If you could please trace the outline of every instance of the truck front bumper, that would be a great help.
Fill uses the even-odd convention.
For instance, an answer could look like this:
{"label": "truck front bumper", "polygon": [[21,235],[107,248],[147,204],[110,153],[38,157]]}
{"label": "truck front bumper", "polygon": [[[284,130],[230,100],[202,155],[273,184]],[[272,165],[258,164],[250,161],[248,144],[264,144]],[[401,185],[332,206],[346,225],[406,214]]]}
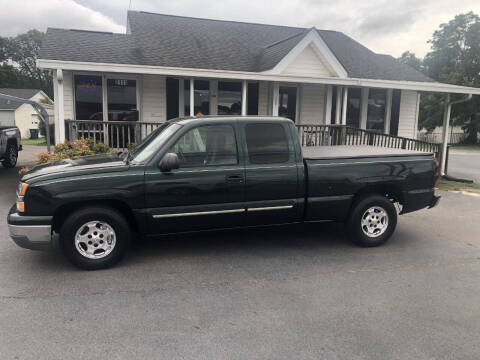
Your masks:
{"label": "truck front bumper", "polygon": [[50,248],[52,245],[52,231],[51,222],[52,218],[49,216],[28,216],[20,215],[16,210],[16,206],[13,206],[10,210],[7,220],[10,236],[17,245],[21,247],[33,250],[44,250]]}

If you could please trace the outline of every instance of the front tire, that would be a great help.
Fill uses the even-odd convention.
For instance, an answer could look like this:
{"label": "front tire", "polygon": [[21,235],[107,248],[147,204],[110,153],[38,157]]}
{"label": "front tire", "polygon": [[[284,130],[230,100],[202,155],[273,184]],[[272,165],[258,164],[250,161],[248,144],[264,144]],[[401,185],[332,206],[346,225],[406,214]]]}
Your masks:
{"label": "front tire", "polygon": [[349,237],[352,242],[359,246],[366,247],[373,247],[382,245],[390,238],[394,231],[397,223],[397,213],[394,205],[390,200],[383,196],[374,194],[375,195],[367,195],[360,198],[355,202],[351,211],[347,224]]}
{"label": "front tire", "polygon": [[3,159],[2,165],[6,168],[11,168],[15,167],[17,162],[18,156],[18,150],[15,144],[8,144],[6,150],[4,160]]}
{"label": "front tire", "polygon": [[107,207],[91,207],[81,209],[71,214],[65,221],[60,232],[60,245],[63,252],[70,262],[80,268],[87,270],[95,270],[108,268],[113,266],[120,261],[127,251],[131,238],[131,230],[129,225],[124,216],[114,209]]}

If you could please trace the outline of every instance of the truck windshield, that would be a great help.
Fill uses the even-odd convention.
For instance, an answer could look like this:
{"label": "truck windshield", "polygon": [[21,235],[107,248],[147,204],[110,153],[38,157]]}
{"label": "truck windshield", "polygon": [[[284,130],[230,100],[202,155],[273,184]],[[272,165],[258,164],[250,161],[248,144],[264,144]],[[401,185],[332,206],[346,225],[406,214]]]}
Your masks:
{"label": "truck windshield", "polygon": [[166,123],[163,124],[145,138],[139,145],[132,149],[129,155],[130,159],[135,162],[141,163],[147,160],[157,152],[161,147],[170,137],[173,134],[182,126],[176,123]]}

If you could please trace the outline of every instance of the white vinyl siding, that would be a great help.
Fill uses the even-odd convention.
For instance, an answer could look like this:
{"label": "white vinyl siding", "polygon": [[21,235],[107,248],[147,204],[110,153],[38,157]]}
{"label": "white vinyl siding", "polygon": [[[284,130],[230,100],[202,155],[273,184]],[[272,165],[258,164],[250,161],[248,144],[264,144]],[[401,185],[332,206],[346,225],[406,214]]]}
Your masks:
{"label": "white vinyl siding", "polygon": [[325,89],[324,85],[312,84],[304,84],[301,86],[299,86],[299,93],[301,98],[299,100],[300,109],[299,114],[300,116],[299,121],[296,122],[299,124],[325,124],[324,117]]}
{"label": "white vinyl siding", "polygon": [[263,81],[259,81],[259,89],[258,110],[258,115],[268,115],[270,112],[268,107],[269,101],[269,87],[268,82]]}
{"label": "white vinyl siding", "polygon": [[162,122],[166,121],[166,80],[164,76],[150,75],[144,75],[143,78],[141,88],[141,111],[142,121],[149,122]]}
{"label": "white vinyl siding", "polygon": [[327,77],[334,76],[328,69],[324,61],[316,52],[311,46],[307,46],[282,72],[282,74],[296,75],[309,76],[323,76]]}
{"label": "white vinyl siding", "polygon": [[74,88],[73,81],[73,77],[72,72],[68,71],[63,71],[64,106],[64,119],[68,120],[69,119],[74,119],[74,105],[73,86]]}
{"label": "white vinyl siding", "polygon": [[401,93],[400,108],[398,130],[398,136],[410,138],[416,138],[416,127],[418,116],[418,92],[416,91],[402,90]]}
{"label": "white vinyl siding", "polygon": [[14,126],[15,124],[15,114],[13,110],[0,110],[0,126]]}

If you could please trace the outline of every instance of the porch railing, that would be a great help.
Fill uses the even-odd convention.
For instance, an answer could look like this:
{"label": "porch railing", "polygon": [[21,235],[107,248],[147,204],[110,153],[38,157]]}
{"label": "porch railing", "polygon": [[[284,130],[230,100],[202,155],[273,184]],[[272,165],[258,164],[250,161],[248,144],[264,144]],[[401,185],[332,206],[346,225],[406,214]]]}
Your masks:
{"label": "porch railing", "polygon": [[302,146],[324,146],[347,145],[365,145],[392,148],[412,150],[439,153],[441,145],[424,141],[381,133],[370,130],[360,129],[343,125],[297,125],[300,139]]}
{"label": "porch railing", "polygon": [[[343,125],[296,125],[298,130],[300,141],[302,146],[326,146],[349,145],[364,145],[433,152],[438,153],[441,145],[419,140],[385,134],[369,130],[360,129]],[[134,143],[139,143],[149,134],[158,127],[161,123],[151,122],[109,121],[107,122],[92,120],[66,120],[66,138],[69,140],[75,140],[81,138],[93,138],[94,142],[102,142],[113,148],[123,149]]]}
{"label": "porch railing", "polygon": [[149,134],[158,127],[162,123],[154,122],[118,121],[110,121],[106,122],[94,120],[66,120],[66,139],[72,141],[81,138],[92,138],[95,143],[101,142],[112,148],[117,148],[122,149],[127,148],[129,144],[138,144]]}

